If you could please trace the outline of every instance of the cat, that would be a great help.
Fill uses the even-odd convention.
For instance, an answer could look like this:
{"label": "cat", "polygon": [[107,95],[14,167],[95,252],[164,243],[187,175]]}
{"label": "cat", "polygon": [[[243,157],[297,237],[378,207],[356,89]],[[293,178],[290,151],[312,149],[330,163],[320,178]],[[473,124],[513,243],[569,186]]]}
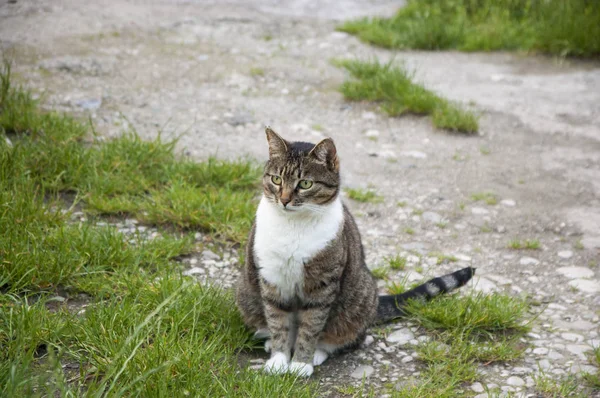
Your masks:
{"label": "cat", "polygon": [[465,285],[474,275],[475,269],[469,267],[432,280],[400,295],[378,296],[376,281],[366,265],[360,234],[355,221],[340,197],[340,166],[335,145],[330,137],[316,144],[286,141],[267,126],[266,133],[269,149],[269,159],[266,163],[262,180],[263,192],[249,236],[246,253],[246,263],[236,289],[236,302],[246,325],[256,330],[255,337],[267,339],[264,349],[272,353],[263,370],[274,374],[290,372],[307,377],[332,354],[358,347],[365,339],[367,329],[377,323],[387,322],[404,315],[403,304],[409,299],[427,299]]}

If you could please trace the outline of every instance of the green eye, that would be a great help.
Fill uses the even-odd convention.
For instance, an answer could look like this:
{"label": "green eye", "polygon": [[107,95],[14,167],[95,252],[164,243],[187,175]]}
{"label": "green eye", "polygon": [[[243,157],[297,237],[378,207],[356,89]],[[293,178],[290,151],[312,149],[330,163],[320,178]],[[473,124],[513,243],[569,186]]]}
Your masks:
{"label": "green eye", "polygon": [[304,189],[308,189],[312,187],[313,183],[313,181],[307,180],[301,180],[299,183],[300,188]]}
{"label": "green eye", "polygon": [[271,175],[271,181],[276,185],[281,185],[282,181],[281,177],[273,175],[272,177]]}

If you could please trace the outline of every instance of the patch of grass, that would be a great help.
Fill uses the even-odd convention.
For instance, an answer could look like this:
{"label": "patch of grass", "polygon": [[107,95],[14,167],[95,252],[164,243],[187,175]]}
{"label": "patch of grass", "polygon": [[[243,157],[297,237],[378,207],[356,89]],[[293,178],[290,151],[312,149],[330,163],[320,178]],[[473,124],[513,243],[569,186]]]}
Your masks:
{"label": "patch of grass", "polygon": [[[83,144],[88,127],[67,116],[40,112],[28,92],[11,87],[6,68],[0,76],[0,288],[0,396],[84,396],[182,396],[202,394],[207,396],[262,397],[270,395],[311,397],[317,394],[315,384],[297,381],[293,376],[275,377],[241,367],[238,363],[238,352],[255,346],[235,307],[232,294],[183,276],[176,258],[195,249],[193,239],[178,229],[180,212],[189,210],[178,206],[174,196],[167,205],[159,196],[177,186],[196,190],[197,195],[222,195],[212,199],[225,200],[226,191],[234,194],[249,193],[237,199],[251,201],[255,191],[255,168],[249,164],[213,161],[196,165],[172,155],[172,144],[159,141],[145,142],[131,135],[105,143]],[[127,213],[143,218],[162,213],[171,233],[152,239],[122,234],[112,227],[72,221],[65,199],[65,192],[75,196],[75,204],[87,211],[100,212],[98,202],[111,203],[115,214]],[[142,214],[138,202],[165,207],[155,213]],[[207,220],[205,214],[223,217],[208,206],[197,214],[198,220]],[[243,226],[235,224],[222,230],[241,232]],[[14,145],[8,145],[4,139],[8,133]],[[208,228],[214,235],[222,227]],[[216,202],[209,205],[217,208],[222,205]],[[129,206],[124,211],[117,203]]]}
{"label": "patch of grass", "polygon": [[320,124],[314,124],[310,127],[314,130],[319,132],[323,132],[324,131],[324,127]]}
{"label": "patch of grass", "polygon": [[580,384],[575,375],[569,375],[558,378],[552,374],[552,376],[546,375],[542,370],[538,374],[533,376],[536,391],[542,394],[543,398],[557,398],[570,397],[581,398],[588,397],[584,393],[580,391]]}
{"label": "patch of grass", "polygon": [[39,112],[36,103],[27,92],[10,87],[9,70],[2,72],[0,100],[0,131],[13,136],[14,147],[1,150],[0,176],[9,187],[26,181],[35,186],[39,194],[52,195],[65,192],[73,193],[89,213],[104,215],[128,215],[150,224],[175,226],[208,231],[239,242],[244,240],[250,226],[255,206],[252,199],[256,196],[259,167],[248,161],[225,162],[213,159],[200,163],[178,158],[174,153],[175,141],[165,142],[159,137],[153,141],[143,141],[133,131],[108,142],[89,146],[81,145],[88,132],[87,126],[66,115]]}
{"label": "patch of grass", "polygon": [[257,77],[261,77],[265,75],[265,71],[263,68],[253,67],[250,70],[250,75],[253,76]]}
{"label": "patch of grass", "polygon": [[419,209],[413,209],[412,212],[412,214],[419,216],[423,214],[423,210]]}
{"label": "patch of grass", "polygon": [[477,364],[513,360],[521,356],[525,348],[519,340],[530,328],[525,321],[528,306],[523,300],[501,295],[484,295],[474,293],[465,297],[449,296],[442,296],[430,302],[412,301],[407,305],[408,318],[432,332],[434,338],[417,346],[418,358],[425,363],[426,367],[421,373],[421,379],[406,384],[397,391],[391,394],[395,397],[455,397],[463,384],[477,380]]}
{"label": "patch of grass", "polygon": [[423,1],[409,0],[406,6],[401,8],[393,18],[367,18],[346,22],[337,29],[355,35],[363,41],[386,48],[402,49],[411,48],[428,50],[457,49],[464,51],[523,50],[566,56],[596,57],[600,55],[600,3],[586,0],[531,0],[526,2],[511,0],[427,0]]}
{"label": "patch of grass", "polygon": [[496,205],[498,202],[498,196],[495,194],[491,192],[479,192],[471,194],[471,199],[476,202],[479,201],[484,201],[486,204],[491,205]]}
{"label": "patch of grass", "polygon": [[392,270],[404,270],[406,267],[407,260],[406,258],[399,255],[397,255],[392,257],[386,258],[386,260]]}
{"label": "patch of grass", "polygon": [[[600,370],[596,374],[586,373],[582,376],[589,387],[596,391],[600,391]],[[591,356],[592,362],[594,362],[596,367],[600,367],[600,346],[593,348]]]}
{"label": "patch of grass", "polygon": [[458,258],[452,255],[448,255],[440,252],[432,252],[428,254],[428,256],[437,258],[437,264],[456,262],[458,261]]}
{"label": "patch of grass", "polygon": [[382,110],[392,116],[399,116],[405,113],[432,115],[433,122],[436,127],[464,133],[475,133],[478,129],[478,117],[473,113],[468,111],[428,90],[423,86],[414,82],[414,76],[402,66],[395,66],[391,63],[381,64],[377,61],[368,62],[356,60],[336,60],[334,64],[347,70],[352,78],[343,83],[340,90],[346,99],[353,101],[374,101],[380,103]]}
{"label": "patch of grass", "polygon": [[405,207],[407,204],[407,202],[405,201],[399,201],[395,204],[399,207]]}
{"label": "patch of grass", "polygon": [[415,230],[412,228],[408,227],[404,229],[404,231],[406,234],[413,235],[415,234]]}
{"label": "patch of grass", "polygon": [[442,221],[443,222],[439,222],[435,224],[438,228],[443,229],[444,229],[448,226],[448,222],[444,222]]}
{"label": "patch of grass", "polygon": [[389,271],[389,268],[385,266],[382,266],[371,269],[371,272],[376,279],[387,279]]}
{"label": "patch of grass", "polygon": [[383,197],[379,195],[374,191],[370,189],[349,189],[351,188],[345,190],[349,198],[350,198],[359,202],[368,203],[379,203],[383,202]]}
{"label": "patch of grass", "polygon": [[584,248],[584,246],[582,242],[580,241],[582,240],[578,240],[573,244],[575,245],[573,245],[575,249],[579,250],[583,250]]}
{"label": "patch of grass", "polygon": [[514,239],[508,243],[508,247],[515,250],[539,250],[541,247],[539,240],[535,239],[528,239],[524,240]]}
{"label": "patch of grass", "polygon": [[480,153],[483,155],[488,155],[492,152],[491,151],[489,148],[485,147],[480,147]]}

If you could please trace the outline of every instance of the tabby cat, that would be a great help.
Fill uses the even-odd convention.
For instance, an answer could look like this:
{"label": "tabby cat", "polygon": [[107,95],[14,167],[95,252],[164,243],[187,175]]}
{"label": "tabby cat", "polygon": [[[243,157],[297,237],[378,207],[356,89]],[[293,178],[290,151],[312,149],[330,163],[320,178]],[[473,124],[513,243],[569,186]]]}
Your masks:
{"label": "tabby cat", "polygon": [[264,191],[248,241],[245,269],[238,283],[236,301],[246,324],[256,330],[256,336],[266,338],[265,349],[272,354],[263,369],[270,373],[294,372],[302,376],[311,376],[315,366],[322,364],[331,354],[356,347],[363,342],[368,328],[376,323],[389,321],[403,315],[403,303],[410,298],[427,299],[462,286],[472,278],[475,269],[468,268],[434,279],[403,294],[391,296],[378,296],[376,282],[366,265],[360,235],[354,220],[340,198],[340,184],[339,161],[333,139],[327,138],[316,144],[286,141],[268,127],[266,131],[269,148],[269,159],[266,163],[262,182]]}

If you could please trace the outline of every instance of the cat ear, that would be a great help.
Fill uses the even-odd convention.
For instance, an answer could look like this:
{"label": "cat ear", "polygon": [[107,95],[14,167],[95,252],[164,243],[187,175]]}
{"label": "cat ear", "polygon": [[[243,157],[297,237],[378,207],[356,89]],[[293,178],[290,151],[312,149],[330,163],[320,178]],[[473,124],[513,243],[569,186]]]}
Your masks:
{"label": "cat ear", "polygon": [[337,151],[334,143],[331,138],[326,138],[318,143],[311,151],[309,155],[319,162],[326,164],[329,169],[338,173],[339,169],[339,160],[337,155]]}
{"label": "cat ear", "polygon": [[269,127],[266,127],[265,133],[266,133],[268,143],[269,147],[269,154],[270,158],[278,157],[282,156],[287,152],[288,148],[286,141],[276,133]]}

